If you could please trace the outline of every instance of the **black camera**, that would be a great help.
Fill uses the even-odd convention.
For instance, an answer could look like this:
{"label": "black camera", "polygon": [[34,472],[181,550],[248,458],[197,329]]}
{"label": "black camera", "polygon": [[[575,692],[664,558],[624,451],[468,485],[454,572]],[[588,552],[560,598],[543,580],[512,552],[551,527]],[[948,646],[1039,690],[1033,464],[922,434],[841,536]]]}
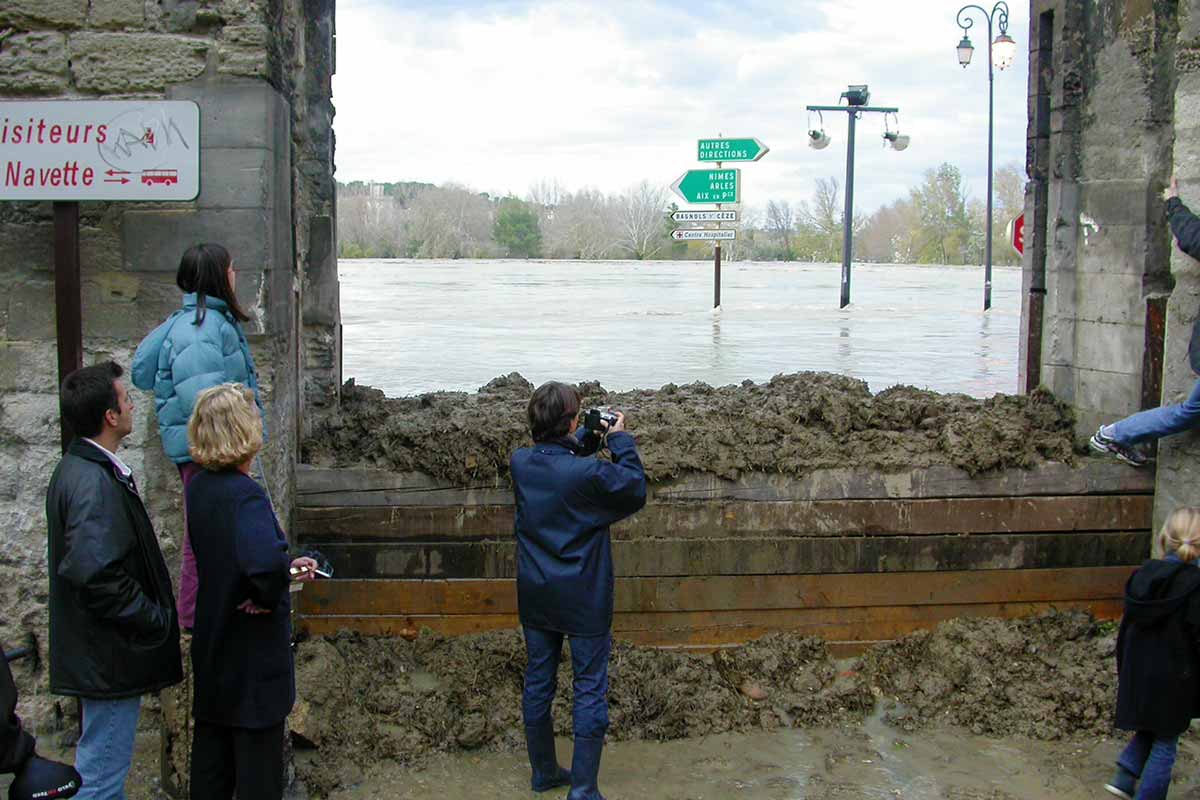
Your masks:
{"label": "black camera", "polygon": [[602,435],[606,433],[609,428],[616,423],[618,419],[618,415],[610,410],[597,408],[593,408],[586,411],[583,418],[583,423],[585,430]]}

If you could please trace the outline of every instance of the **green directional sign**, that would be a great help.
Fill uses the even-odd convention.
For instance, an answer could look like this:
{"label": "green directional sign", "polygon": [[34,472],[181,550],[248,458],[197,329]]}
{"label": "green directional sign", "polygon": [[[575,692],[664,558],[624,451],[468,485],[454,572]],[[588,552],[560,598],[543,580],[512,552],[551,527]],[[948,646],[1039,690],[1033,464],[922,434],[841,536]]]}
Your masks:
{"label": "green directional sign", "polygon": [[671,186],[672,190],[688,203],[710,204],[715,203],[740,203],[740,169],[723,169],[721,170],[688,170]]}
{"label": "green directional sign", "polygon": [[768,147],[756,138],[719,138],[715,139],[698,139],[698,161],[705,162],[746,161],[752,162],[759,160],[769,151]]}

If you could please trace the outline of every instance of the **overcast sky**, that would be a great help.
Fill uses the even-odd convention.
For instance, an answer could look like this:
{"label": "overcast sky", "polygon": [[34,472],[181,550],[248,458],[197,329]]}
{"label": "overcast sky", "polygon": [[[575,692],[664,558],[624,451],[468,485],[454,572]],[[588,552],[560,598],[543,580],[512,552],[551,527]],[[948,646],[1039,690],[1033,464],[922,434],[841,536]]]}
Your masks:
{"label": "overcast sky", "polygon": [[[834,142],[822,152],[807,148],[808,104],[835,104],[848,83],[869,83],[872,105],[898,106],[900,132],[913,136],[911,148],[899,153],[882,147],[882,116],[866,114],[857,127],[856,209],[865,213],[906,194],[926,170],[946,160],[962,168],[972,195],[982,199],[986,190],[987,118],[986,24],[979,16],[971,34],[977,52],[970,68],[959,67],[954,49],[962,35],[954,14],[963,3],[932,0],[605,0],[337,0],[337,71],[334,81],[337,179],[457,183],[490,193],[525,195],[536,181],[557,179],[568,190],[590,187],[615,193],[645,178],[666,188],[686,170],[695,167],[696,138],[720,135],[758,137],[772,149],[763,160],[743,166],[743,201],[760,208],[769,200],[807,200],[817,177],[845,177],[846,114],[825,114],[824,126]],[[996,72],[996,165],[1024,163],[1028,51],[1027,3],[1013,2],[1009,33],[1018,43],[1017,62],[1006,72]]]}

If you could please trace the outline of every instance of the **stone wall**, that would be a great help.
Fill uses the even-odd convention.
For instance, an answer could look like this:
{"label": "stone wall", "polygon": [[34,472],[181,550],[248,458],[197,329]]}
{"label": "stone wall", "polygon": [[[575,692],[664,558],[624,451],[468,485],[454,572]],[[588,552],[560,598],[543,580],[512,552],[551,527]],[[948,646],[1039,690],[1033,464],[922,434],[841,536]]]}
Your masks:
{"label": "stone wall", "polygon": [[[1035,0],[1031,3],[1029,44],[1031,52],[1027,211],[1029,247],[1026,253],[1022,386],[1045,385],[1076,408],[1078,436],[1089,437],[1098,425],[1162,403],[1178,401],[1194,382],[1184,355],[1197,300],[1187,278],[1198,265],[1172,247],[1161,194],[1173,171],[1179,174],[1184,202],[1200,205],[1200,172],[1195,165],[1196,133],[1188,106],[1189,41],[1186,22],[1197,0]],[[1198,492],[1161,490],[1182,483],[1175,476],[1191,436],[1165,441],[1161,447],[1158,514]]]}
{"label": "stone wall", "polygon": [[[81,207],[84,363],[111,358],[128,367],[139,339],[180,303],[173,276],[183,249],[198,241],[218,241],[229,247],[238,270],[238,297],[255,318],[246,325],[268,409],[269,442],[263,456],[273,498],[285,523],[290,522],[302,400],[306,393],[315,405],[336,401],[337,363],[325,352],[336,347],[337,293],[333,248],[332,135],[329,90],[332,67],[333,1],[319,0],[0,0],[0,99],[193,99],[201,108],[201,194],[190,203],[84,203]],[[44,653],[47,643],[44,490],[59,454],[53,256],[53,216],[51,203],[0,203],[0,404],[0,641],[14,643],[33,631]],[[182,529],[178,473],[160,452],[151,394],[136,392],[137,424],[122,454],[136,472],[169,563],[177,570]],[[309,358],[301,335],[302,315],[307,337],[325,348]],[[324,368],[306,392],[305,362]],[[46,718],[46,700],[23,711],[35,720]]]}

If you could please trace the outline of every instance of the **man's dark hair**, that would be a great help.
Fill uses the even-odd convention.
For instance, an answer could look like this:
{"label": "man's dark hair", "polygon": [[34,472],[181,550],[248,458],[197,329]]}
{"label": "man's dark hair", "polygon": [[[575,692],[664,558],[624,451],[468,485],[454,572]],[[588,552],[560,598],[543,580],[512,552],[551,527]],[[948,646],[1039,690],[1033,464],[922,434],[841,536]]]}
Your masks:
{"label": "man's dark hair", "polygon": [[115,383],[123,374],[123,368],[114,362],[108,361],[79,369],[71,373],[63,380],[60,390],[60,414],[74,436],[93,438],[103,431],[105,413],[110,410],[120,413],[120,408]]}
{"label": "man's dark hair", "polygon": [[579,412],[581,398],[577,388],[567,384],[552,381],[543,384],[534,391],[527,408],[527,413],[532,435],[535,442],[547,441],[567,435],[572,421]]}
{"label": "man's dark hair", "polygon": [[206,316],[206,296],[223,300],[236,318],[244,323],[250,318],[240,306],[230,286],[227,272],[232,262],[231,256],[225,247],[219,244],[203,243],[188,248],[182,256],[176,277],[177,286],[185,293],[195,293],[197,297],[197,307],[193,325],[200,325]]}

